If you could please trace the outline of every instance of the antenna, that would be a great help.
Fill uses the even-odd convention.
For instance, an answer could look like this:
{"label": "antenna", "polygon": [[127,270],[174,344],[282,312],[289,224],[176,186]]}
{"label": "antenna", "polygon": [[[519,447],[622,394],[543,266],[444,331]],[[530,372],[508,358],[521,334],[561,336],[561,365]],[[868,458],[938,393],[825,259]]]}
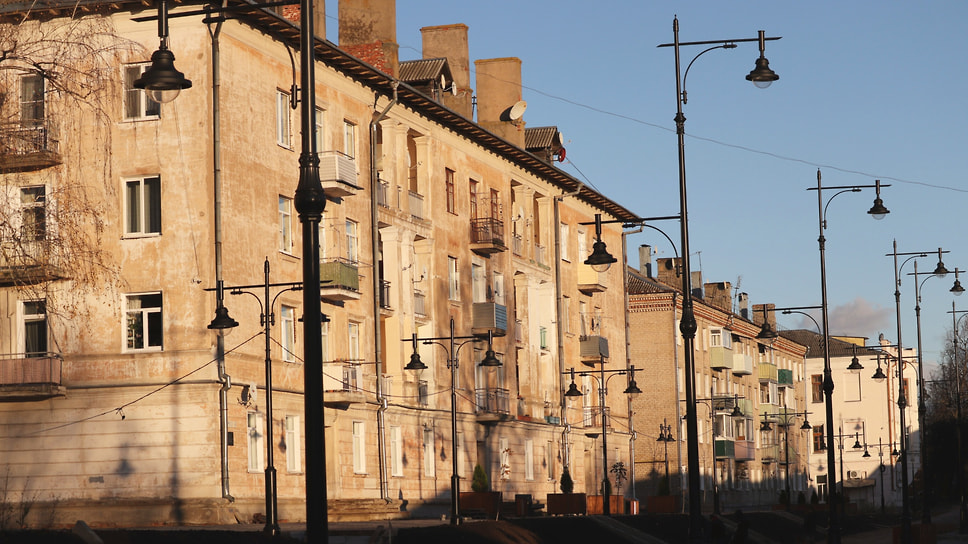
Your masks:
{"label": "antenna", "polygon": [[527,101],[521,100],[512,105],[508,115],[513,124],[520,120],[524,113],[527,107]]}

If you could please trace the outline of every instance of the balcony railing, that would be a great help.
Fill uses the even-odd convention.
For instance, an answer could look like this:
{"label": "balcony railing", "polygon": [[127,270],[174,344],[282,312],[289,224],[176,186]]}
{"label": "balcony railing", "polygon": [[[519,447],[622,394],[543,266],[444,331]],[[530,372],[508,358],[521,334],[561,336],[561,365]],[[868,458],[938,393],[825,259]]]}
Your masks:
{"label": "balcony railing", "polygon": [[512,237],[512,253],[516,256],[521,256],[523,249],[523,240],[522,236],[518,234],[514,234]]}
{"label": "balcony railing", "polygon": [[582,425],[586,427],[601,427],[601,417],[604,410],[606,425],[607,428],[611,428],[610,410],[608,406],[603,407],[597,406],[585,406],[583,409]]}
{"label": "balcony railing", "polygon": [[377,189],[377,202],[379,206],[386,208],[390,208],[389,199],[389,182],[381,179],[378,184]]}
{"label": "balcony railing", "polygon": [[62,360],[59,355],[51,353],[41,354],[12,354],[0,355],[0,400],[32,398],[47,398],[64,394],[61,387],[62,373]]}
{"label": "balcony railing", "polygon": [[754,460],[756,450],[754,441],[746,440],[735,440],[734,445],[735,459],[738,461],[747,461]]}
{"label": "balcony railing", "polygon": [[424,199],[423,195],[410,191],[409,193],[408,191],[409,209],[410,216],[416,219],[424,219],[423,205]]}
{"label": "balcony railing", "polygon": [[386,280],[380,280],[380,307],[384,309],[391,309],[391,301],[390,297],[391,289],[391,285],[390,281]]}
{"label": "balcony railing", "polygon": [[784,387],[793,387],[793,373],[791,369],[777,369],[777,377],[778,385]]}
{"label": "balcony railing", "polygon": [[538,265],[547,266],[547,248],[544,246],[539,244],[535,244],[534,249],[534,260]]}
{"label": "balcony railing", "polygon": [[415,315],[423,317],[427,317],[426,300],[426,295],[423,291],[414,289],[414,311]]}
{"label": "balcony railing", "polygon": [[471,249],[477,253],[488,254],[506,251],[503,221],[490,217],[471,219]]}
{"label": "balcony railing", "polygon": [[506,389],[492,388],[475,389],[475,393],[476,413],[481,413],[505,415],[509,415],[509,391]]}
{"label": "balcony railing", "polygon": [[31,125],[25,125],[18,122],[0,124],[0,169],[11,171],[25,171],[42,169],[60,164],[62,160],[58,148],[58,141],[49,120],[45,119]]}

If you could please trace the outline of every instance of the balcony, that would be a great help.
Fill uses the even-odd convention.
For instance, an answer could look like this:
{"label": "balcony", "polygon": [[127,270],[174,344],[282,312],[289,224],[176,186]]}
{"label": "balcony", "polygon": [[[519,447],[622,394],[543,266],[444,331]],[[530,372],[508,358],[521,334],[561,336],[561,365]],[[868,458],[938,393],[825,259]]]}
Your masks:
{"label": "balcony", "polygon": [[472,307],[472,334],[477,335],[486,335],[489,331],[495,336],[505,336],[508,330],[507,307],[496,303],[474,303]]}
{"label": "balcony", "polygon": [[390,208],[389,197],[389,184],[386,180],[380,179],[377,188],[377,204],[381,207],[386,208]]}
{"label": "balcony", "polygon": [[586,365],[593,366],[602,362],[602,358],[609,358],[608,339],[601,336],[582,336],[580,339],[580,354],[581,362]]}
{"label": "balcony", "polygon": [[606,289],[606,274],[595,271],[590,265],[580,264],[578,267],[578,289],[583,293],[589,295],[598,292],[604,292]]}
{"label": "balcony", "polygon": [[734,354],[732,349],[720,346],[710,347],[710,368],[715,370],[732,369]]}
{"label": "balcony", "polygon": [[470,249],[476,253],[484,256],[496,253],[504,252],[508,249],[505,242],[503,221],[495,218],[486,217],[471,220],[471,238]]}
{"label": "balcony", "polygon": [[64,272],[49,261],[46,240],[29,241],[23,240],[8,247],[0,248],[0,287],[14,285],[30,285],[53,280],[65,277]]}
{"label": "balcony", "polygon": [[788,369],[777,369],[777,380],[778,386],[783,387],[793,387],[793,374],[792,370]]}
{"label": "balcony", "polygon": [[409,212],[411,217],[415,219],[422,220],[424,219],[424,214],[423,209],[424,199],[423,195],[410,191],[408,195]]}
{"label": "balcony", "polygon": [[759,448],[760,458],[762,463],[777,462],[780,458],[780,445],[767,445]]}
{"label": "balcony", "polygon": [[354,158],[337,151],[319,152],[319,177],[327,197],[346,197],[354,195],[363,190],[357,184],[357,170]]}
{"label": "balcony", "polygon": [[777,368],[775,364],[762,362],[758,366],[758,378],[760,382],[777,382]]}
{"label": "balcony", "polygon": [[324,393],[324,402],[325,406],[346,410],[350,405],[364,403],[366,400],[365,394],[360,385],[361,381],[361,369],[359,365],[355,364],[344,364],[342,367],[342,373],[341,388],[328,390]]}
{"label": "balcony", "polygon": [[780,408],[777,405],[761,402],[759,406],[759,414],[761,422],[766,421],[773,423],[778,423],[780,420],[778,416]]}
{"label": "balcony", "polygon": [[423,291],[415,289],[414,292],[414,314],[418,317],[422,317],[424,318],[428,316],[426,306],[426,295]]}
{"label": "balcony", "polygon": [[714,442],[714,451],[716,459],[735,458],[735,444],[732,439],[724,438],[716,438]]}
{"label": "balcony", "polygon": [[12,402],[36,400],[42,400],[54,397],[65,396],[67,390],[61,385],[62,375],[62,360],[59,355],[46,353],[39,356],[22,354],[14,354],[0,355],[0,402]]}
{"label": "balcony", "polygon": [[534,249],[534,261],[537,265],[547,267],[547,248],[543,245],[535,244]]}
{"label": "balcony", "polygon": [[598,406],[585,406],[583,409],[583,418],[580,426],[589,427],[596,427],[601,430],[601,420],[604,412],[605,422],[605,427],[611,430],[610,410],[608,406],[602,408]]}
{"label": "balcony", "polygon": [[756,449],[754,441],[746,440],[736,440],[734,443],[734,447],[735,459],[738,461],[750,461],[755,460]]}
{"label": "balcony", "polygon": [[392,309],[390,296],[391,292],[391,285],[390,281],[386,280],[380,280],[380,298],[379,300],[381,309]]}
{"label": "balcony", "polygon": [[62,158],[58,150],[58,141],[49,120],[45,119],[36,124],[27,127],[18,122],[0,124],[0,172],[12,172],[35,171],[62,164]]}
{"label": "balcony", "polygon": [[739,399],[735,395],[729,394],[714,394],[712,399],[714,411],[720,413],[729,413],[731,414],[735,406],[739,405]]}
{"label": "balcony", "polygon": [[359,288],[359,276],[357,264],[341,259],[333,259],[320,263],[320,295],[323,299],[340,301],[351,300],[359,300],[361,296]]}
{"label": "balcony", "polygon": [[739,398],[737,400],[737,404],[742,412],[744,417],[752,417],[754,413],[754,404],[751,399]]}
{"label": "balcony", "polygon": [[500,421],[508,418],[510,413],[509,408],[509,393],[507,389],[493,388],[475,389],[475,409],[477,416],[477,421],[482,423]]}
{"label": "balcony", "polygon": [[512,252],[514,255],[519,257],[522,256],[523,248],[523,240],[522,236],[518,234],[514,234],[512,237]]}
{"label": "balcony", "polygon": [[733,360],[732,373],[735,375],[751,375],[753,372],[753,360],[752,356],[745,354],[734,354]]}

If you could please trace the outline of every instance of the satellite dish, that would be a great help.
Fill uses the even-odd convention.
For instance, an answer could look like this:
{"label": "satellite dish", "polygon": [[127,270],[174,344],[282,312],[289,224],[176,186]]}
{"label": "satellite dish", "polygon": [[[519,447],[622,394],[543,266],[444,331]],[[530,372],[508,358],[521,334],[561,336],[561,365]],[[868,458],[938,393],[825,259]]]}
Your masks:
{"label": "satellite dish", "polygon": [[445,76],[441,73],[440,80],[440,89],[445,91],[447,87],[446,82]]}
{"label": "satellite dish", "polygon": [[522,100],[515,103],[511,108],[509,112],[509,117],[512,122],[520,120],[524,113],[527,107],[527,102]]}
{"label": "satellite dish", "polygon": [[450,89],[452,94],[455,98],[458,94],[458,89],[456,85],[456,82],[452,82]]}
{"label": "satellite dish", "polygon": [[559,145],[563,145],[563,144],[565,140],[563,135],[560,131],[558,132],[557,133],[558,141]]}

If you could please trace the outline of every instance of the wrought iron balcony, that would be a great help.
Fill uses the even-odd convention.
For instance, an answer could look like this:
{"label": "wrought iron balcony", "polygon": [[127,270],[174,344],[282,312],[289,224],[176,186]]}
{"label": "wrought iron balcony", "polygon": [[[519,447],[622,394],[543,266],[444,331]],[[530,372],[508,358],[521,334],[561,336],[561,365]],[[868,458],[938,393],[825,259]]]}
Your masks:
{"label": "wrought iron balcony", "polygon": [[5,172],[34,171],[62,164],[62,158],[58,148],[58,141],[51,124],[47,118],[37,123],[27,125],[18,122],[0,124],[0,170]]}
{"label": "wrought iron balcony", "polygon": [[471,240],[470,249],[476,253],[483,255],[487,255],[506,251],[508,249],[505,242],[503,221],[490,217],[471,219]]}
{"label": "wrought iron balcony", "polygon": [[509,393],[508,389],[492,388],[475,389],[475,404],[478,421],[482,421],[501,420],[506,418],[510,415],[509,404]]}

